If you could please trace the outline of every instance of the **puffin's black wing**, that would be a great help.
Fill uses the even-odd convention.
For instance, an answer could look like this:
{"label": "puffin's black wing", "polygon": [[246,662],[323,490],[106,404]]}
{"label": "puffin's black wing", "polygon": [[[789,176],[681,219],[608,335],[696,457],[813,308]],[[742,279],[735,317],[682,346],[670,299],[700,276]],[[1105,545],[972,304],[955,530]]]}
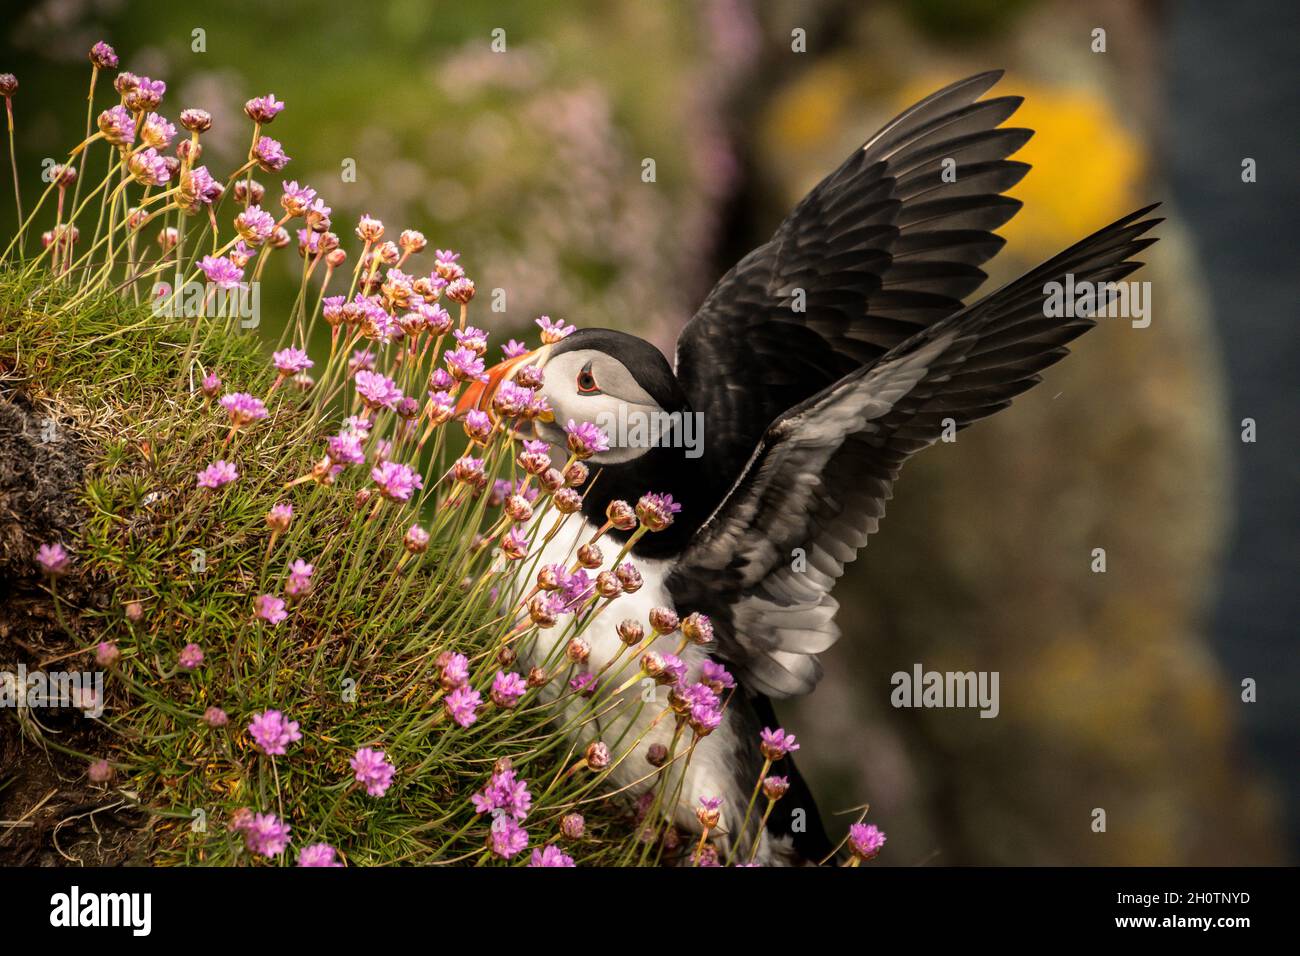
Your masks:
{"label": "puffin's black wing", "polygon": [[900,467],[909,456],[939,439],[948,418],[958,428],[1007,406],[1012,398],[1041,380],[1036,373],[1067,354],[1066,344],[1095,323],[1090,318],[1045,318],[1044,285],[1074,275],[1076,283],[1118,281],[1142,264],[1129,259],[1156,240],[1139,237],[1160,220],[1143,218],[1154,206],[1132,214],[1103,229],[1024,276],[898,345],[873,365],[856,370],[786,413],[770,426],[726,498],[694,538],[667,581],[677,606],[704,610],[713,617],[719,656],[731,664],[746,687],[778,697],[807,692],[821,675],[815,656],[838,638],[830,589],[878,526]]}
{"label": "puffin's black wing", "polygon": [[711,434],[706,449],[710,474],[721,478],[720,495],[742,469],[768,425],[779,415],[959,308],[986,277],[980,268],[1005,242],[991,232],[1009,220],[1022,204],[999,194],[1021,180],[1029,166],[1005,160],[1033,135],[1030,129],[996,128],[1019,107],[1022,97],[1003,97],[976,102],[1003,74],[996,70],[962,80],[926,98],[889,123],[808,194],[767,243],[750,253],[721,279],[678,339],[676,374],[695,411],[703,413]]}

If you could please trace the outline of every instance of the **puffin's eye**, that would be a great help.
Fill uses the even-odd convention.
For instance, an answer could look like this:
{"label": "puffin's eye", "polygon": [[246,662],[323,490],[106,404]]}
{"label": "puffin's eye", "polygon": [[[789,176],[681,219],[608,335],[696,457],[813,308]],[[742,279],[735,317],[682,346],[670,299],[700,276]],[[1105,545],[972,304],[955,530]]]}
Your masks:
{"label": "puffin's eye", "polygon": [[577,388],[579,393],[589,395],[600,394],[600,389],[594,375],[591,370],[591,364],[589,361],[579,372],[576,380]]}

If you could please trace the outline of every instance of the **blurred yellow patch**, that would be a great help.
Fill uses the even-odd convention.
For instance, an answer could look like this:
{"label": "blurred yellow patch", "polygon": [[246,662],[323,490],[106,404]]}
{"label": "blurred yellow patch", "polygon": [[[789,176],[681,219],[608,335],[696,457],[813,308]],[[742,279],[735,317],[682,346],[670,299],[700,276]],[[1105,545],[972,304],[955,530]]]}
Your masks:
{"label": "blurred yellow patch", "polygon": [[[985,96],[1022,95],[1026,101],[1003,126],[1034,128],[1036,135],[1010,159],[1031,163],[1033,169],[1008,195],[1023,201],[1024,208],[999,232],[1008,240],[1008,250],[1018,257],[1035,260],[1047,257],[1137,208],[1137,188],[1147,161],[1147,150],[1128,130],[1108,102],[1087,89],[1042,86],[1007,75]],[[909,86],[899,94],[899,110],[947,84],[953,78],[936,76]]]}
{"label": "blurred yellow patch", "polygon": [[855,97],[855,84],[853,73],[843,63],[825,61],[815,65],[778,92],[771,108],[765,130],[769,142],[764,145],[770,150],[812,151],[834,142],[851,103]]}

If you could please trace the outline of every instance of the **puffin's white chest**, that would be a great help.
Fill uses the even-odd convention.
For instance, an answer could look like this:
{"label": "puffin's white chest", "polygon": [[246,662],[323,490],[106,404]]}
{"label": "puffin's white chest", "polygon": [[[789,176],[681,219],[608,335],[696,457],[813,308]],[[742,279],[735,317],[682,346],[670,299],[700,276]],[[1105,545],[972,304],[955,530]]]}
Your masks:
{"label": "puffin's white chest", "polygon": [[[632,559],[645,584],[634,594],[622,594],[581,633],[592,649],[584,669],[600,677],[603,696],[598,697],[603,712],[614,701],[613,691],[638,675],[640,654],[651,648],[662,653],[676,653],[688,666],[688,680],[697,680],[707,652],[693,644],[679,650],[681,634],[662,636],[633,653],[623,645],[616,631],[617,623],[628,618],[640,622],[649,635],[648,614],[653,607],[675,607],[664,582],[671,568],[670,561]],[[666,714],[668,690],[648,679],[635,681],[618,695],[623,704],[598,720],[583,726],[581,745],[600,738],[610,746],[616,761],[630,748],[631,752],[611,771],[612,783],[635,797],[644,793],[659,779],[646,759],[647,749],[656,742],[670,748],[676,725],[672,714]],[[674,816],[678,826],[690,831],[699,829],[694,810],[701,796],[724,796],[724,817],[730,822],[732,812],[743,816],[744,806],[736,807],[735,762],[738,754],[735,722],[726,711],[721,726],[699,742],[685,767],[685,777]],[[555,563],[572,569],[578,545],[589,541],[597,529],[575,514],[542,550],[536,568]],[[556,645],[569,641],[564,619],[555,627],[540,632],[536,642],[521,648],[527,666],[562,660],[564,651]],[[612,569],[619,550],[612,540],[600,542],[605,559],[602,567],[588,572],[594,577],[601,570]],[[687,729],[675,749],[682,754],[689,747],[691,736]],[[669,795],[676,789],[681,772],[677,770],[667,783]],[[576,714],[586,702],[575,700],[568,713]],[[554,681],[556,693],[566,690]],[[676,608],[684,616],[691,608]]]}

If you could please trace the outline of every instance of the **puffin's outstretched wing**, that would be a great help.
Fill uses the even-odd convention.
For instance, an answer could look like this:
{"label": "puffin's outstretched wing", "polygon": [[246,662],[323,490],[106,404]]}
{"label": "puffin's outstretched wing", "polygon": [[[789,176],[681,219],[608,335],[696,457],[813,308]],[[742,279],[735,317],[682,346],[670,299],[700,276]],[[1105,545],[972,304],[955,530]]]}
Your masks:
{"label": "puffin's outstretched wing", "polygon": [[678,339],[676,374],[693,407],[712,427],[708,447],[709,473],[721,479],[720,495],[739,473],[767,427],[776,417],[859,367],[871,363],[920,330],[957,310],[986,277],[978,266],[997,252],[1005,241],[991,232],[1013,217],[1022,204],[999,194],[1021,180],[1029,166],[1005,160],[1032,136],[1032,130],[997,127],[1021,105],[1020,96],[976,101],[1003,75],[998,70],[970,77],[931,95],[890,122],[807,195],[767,243],[750,253],[721,279]]}
{"label": "puffin's outstretched wing", "polygon": [[1140,236],[1161,220],[1143,218],[1154,206],[1134,213],[1101,230],[1026,275],[898,345],[876,363],[853,372],[789,411],[770,426],[730,492],[696,535],[667,581],[677,606],[701,609],[713,617],[719,655],[731,664],[747,688],[776,697],[808,692],[821,675],[816,656],[836,640],[832,585],[876,529],[903,461],[939,438],[949,417],[959,428],[1000,409],[1041,379],[1036,373],[1067,354],[1066,344],[1095,323],[1090,318],[1045,318],[1044,285],[1072,273],[1076,283],[1118,281],[1142,264],[1129,259],[1157,240]]}

